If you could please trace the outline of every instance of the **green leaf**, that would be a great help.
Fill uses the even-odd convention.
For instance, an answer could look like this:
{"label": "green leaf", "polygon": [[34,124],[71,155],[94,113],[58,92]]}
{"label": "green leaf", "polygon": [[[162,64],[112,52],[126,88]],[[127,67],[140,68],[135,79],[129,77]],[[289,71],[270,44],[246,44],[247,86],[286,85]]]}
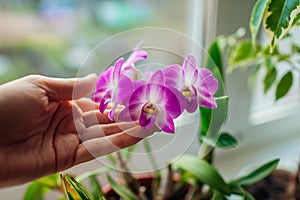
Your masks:
{"label": "green leaf", "polygon": [[114,156],[113,154],[109,154],[105,156],[111,163],[115,168],[117,165],[117,161]]}
{"label": "green leaf", "polygon": [[24,200],[31,199],[35,200],[42,199],[45,194],[51,190],[49,189],[55,189],[59,188],[59,173],[55,174],[41,178],[35,181],[31,184],[28,187],[25,194],[24,199]]}
{"label": "green leaf", "polygon": [[216,101],[218,106],[214,109],[212,109],[211,119],[212,123],[209,124],[209,132],[208,136],[219,137],[219,136],[221,133],[227,117],[228,104],[229,98],[228,96],[222,96],[224,97],[215,98]]}
{"label": "green leaf", "polygon": [[212,200],[227,200],[227,198],[223,195],[218,192],[219,191],[214,191],[212,198]]}
{"label": "green leaf", "polygon": [[203,107],[200,107],[200,138],[204,136],[206,136],[210,126],[212,109]]}
{"label": "green leaf", "polygon": [[291,26],[300,25],[298,23],[300,20],[300,13],[299,11],[295,18],[293,22],[293,25]]}
{"label": "green leaf", "polygon": [[23,198],[23,200],[41,200],[45,199],[43,198],[46,193],[50,190],[48,187],[43,186],[37,182],[34,182],[29,185]]}
{"label": "green leaf", "polygon": [[236,138],[228,133],[224,133],[224,132],[218,137],[219,136],[213,137],[209,137],[201,136],[201,140],[202,142],[207,144],[211,146],[215,146],[219,148],[226,149],[232,148],[236,146],[237,146],[238,142]]}
{"label": "green leaf", "polygon": [[250,40],[245,40],[238,43],[230,49],[229,56],[229,71],[231,71],[238,67],[247,67],[255,63],[256,63],[259,58],[256,57],[257,53],[257,52],[260,48],[261,47],[256,47],[258,48],[254,49]]}
{"label": "green leaf", "polygon": [[225,94],[224,81],[225,83],[224,74],[224,70],[222,62],[222,54],[221,50],[222,42],[222,37],[218,37],[217,39],[213,41],[210,47],[208,52],[208,56],[206,62],[206,67],[211,71],[212,71],[214,77],[218,80],[219,86],[219,87],[216,93],[215,92],[215,96],[223,96],[227,95]]}
{"label": "green leaf", "polygon": [[272,173],[274,169],[276,169],[277,166],[279,162],[279,159],[275,159],[275,160],[269,162],[258,168],[247,175],[240,178],[235,181],[242,186],[249,186],[256,183],[260,181]]}
{"label": "green leaf", "polygon": [[[200,112],[200,132],[199,134],[203,136],[207,135],[209,131],[213,134],[218,131],[223,124],[223,123],[226,119],[227,107],[228,99],[219,99],[221,100],[217,100],[218,108],[211,110],[213,109],[201,107],[199,108]],[[221,49],[222,37],[218,37],[217,39],[213,41],[210,47],[208,52],[209,56],[207,58],[206,63],[206,67],[213,72],[214,77],[218,80],[219,84],[219,86],[218,90],[215,95],[216,96],[225,96],[224,79],[224,71],[222,61],[222,54]],[[216,118],[217,115],[218,117],[218,125],[214,126],[214,128],[210,127],[211,123],[210,124],[211,120],[212,117]]]}
{"label": "green leaf", "polygon": [[264,22],[264,26],[268,36],[269,36],[270,40],[271,52],[273,52],[273,50],[276,45],[277,41],[283,37],[288,31],[291,26],[298,11],[299,5],[300,4],[299,0],[270,0],[270,2],[268,6],[268,12],[266,15]]}
{"label": "green leaf", "polygon": [[244,191],[242,190],[244,190],[237,182],[233,181],[232,181],[228,183],[229,188],[230,186],[231,194],[234,194],[242,196],[244,195]]}
{"label": "green leaf", "polygon": [[262,21],[265,11],[267,4],[269,0],[258,0],[255,4],[252,10],[250,19],[250,23],[249,25],[251,33],[252,45],[255,46],[256,42],[256,37]]}
{"label": "green leaf", "polygon": [[52,188],[56,188],[59,187],[59,173],[57,173],[55,174],[41,178],[35,181],[41,185],[54,189]]}
{"label": "green leaf", "polygon": [[[212,71],[214,75],[217,73],[221,74],[220,75],[220,79],[221,77],[223,82],[224,79],[224,76],[222,60],[222,56],[221,51],[220,49],[218,40],[217,39],[213,41],[208,51],[208,53],[209,57],[207,58],[206,67]],[[216,70],[217,68],[218,72]]]}
{"label": "green leaf", "polygon": [[244,200],[255,200],[251,194],[250,194],[236,182],[231,182],[228,184],[231,190],[231,193],[234,194],[238,195],[242,197],[243,197]]}
{"label": "green leaf", "polygon": [[272,68],[268,70],[263,82],[264,84],[264,93],[267,93],[275,81],[277,76],[277,71],[275,67],[272,67]]}
{"label": "green leaf", "polygon": [[137,200],[137,196],[134,193],[124,186],[121,185],[115,182],[110,175],[107,174],[107,177],[108,181],[112,187],[114,191],[126,200]]}
{"label": "green leaf", "polygon": [[96,176],[90,176],[89,178],[91,190],[91,193],[94,198],[94,199],[98,199],[98,198],[103,196],[103,195],[100,183],[98,182],[100,181],[98,181]]}
{"label": "green leaf", "polygon": [[244,190],[243,189],[244,193],[244,200],[255,200],[255,199],[248,191]]}
{"label": "green leaf", "polygon": [[227,195],[230,193],[230,189],[216,169],[206,161],[197,157],[198,156],[190,155],[184,155],[178,159],[174,164],[174,168],[180,169],[186,171],[192,175],[194,176],[194,178],[203,183],[208,185],[222,194]]}
{"label": "green leaf", "polygon": [[220,148],[226,149],[235,147],[236,145],[237,147],[238,142],[236,138],[228,133],[222,133],[218,140],[216,144],[217,147]]}
{"label": "green leaf", "polygon": [[282,77],[277,86],[276,91],[276,100],[278,100],[286,95],[291,87],[293,82],[293,75],[291,71],[288,72]]}
{"label": "green leaf", "polygon": [[63,176],[61,176],[62,183],[66,194],[70,199],[70,193],[76,200],[78,196],[81,200],[91,200],[95,199],[93,197],[87,190],[83,185],[76,181],[76,179],[67,175]]}
{"label": "green leaf", "polygon": [[76,200],[76,198],[69,192],[67,192],[67,197],[68,195],[69,200]]}

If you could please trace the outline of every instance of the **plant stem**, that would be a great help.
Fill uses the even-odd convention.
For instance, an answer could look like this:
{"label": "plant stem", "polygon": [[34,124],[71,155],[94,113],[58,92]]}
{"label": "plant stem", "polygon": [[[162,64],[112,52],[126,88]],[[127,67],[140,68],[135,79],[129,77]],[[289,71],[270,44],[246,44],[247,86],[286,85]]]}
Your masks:
{"label": "plant stem", "polygon": [[138,183],[129,171],[126,164],[123,159],[121,154],[119,151],[115,154],[117,154],[117,160],[119,161],[119,165],[121,169],[120,172],[120,174],[126,186],[133,192],[138,195],[139,193],[139,185]]}
{"label": "plant stem", "polygon": [[214,147],[208,144],[204,143],[202,143],[202,145],[198,153],[198,157],[203,159],[212,164],[213,163],[214,151]]}
{"label": "plant stem", "polygon": [[166,185],[164,192],[163,197],[162,199],[164,200],[171,199],[173,194],[174,184],[175,183],[173,179],[173,172],[171,164],[169,164],[168,167],[168,173]]}

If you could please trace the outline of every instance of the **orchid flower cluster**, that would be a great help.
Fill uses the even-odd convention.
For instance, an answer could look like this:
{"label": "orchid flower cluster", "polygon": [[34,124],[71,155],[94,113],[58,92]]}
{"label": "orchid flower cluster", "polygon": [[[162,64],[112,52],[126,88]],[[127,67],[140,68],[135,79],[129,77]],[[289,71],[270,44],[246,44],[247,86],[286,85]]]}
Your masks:
{"label": "orchid flower cluster", "polygon": [[122,110],[118,115],[118,120],[123,121],[138,121],[140,126],[146,129],[156,128],[167,133],[175,133],[174,119],[180,116],[185,110],[189,113],[195,112],[199,106],[210,108],[216,108],[217,104],[213,96],[216,92],[218,88],[218,81],[207,68],[197,68],[196,59],[191,55],[187,55],[182,66],[175,64],[167,66],[163,69],[160,69],[153,72],[146,72],[147,75],[141,78],[137,78],[140,70],[135,67],[134,63],[141,60],[147,59],[147,52],[140,49],[139,43],[134,49],[132,53],[126,61],[122,58],[118,59],[113,66],[111,66],[100,74],[99,78],[96,85],[96,89],[92,95],[92,100],[100,104],[99,109],[102,115],[109,105],[111,105],[111,109],[108,115],[110,120],[116,120],[115,112],[117,107],[121,105]]}

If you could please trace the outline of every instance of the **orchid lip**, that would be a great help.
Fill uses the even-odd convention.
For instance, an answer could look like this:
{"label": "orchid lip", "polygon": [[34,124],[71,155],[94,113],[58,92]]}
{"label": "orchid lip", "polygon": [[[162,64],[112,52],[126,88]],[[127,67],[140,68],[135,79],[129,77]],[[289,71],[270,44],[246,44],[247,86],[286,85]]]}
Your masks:
{"label": "orchid lip", "polygon": [[150,103],[146,103],[143,108],[143,111],[149,114],[153,115],[157,114],[158,110],[154,103],[148,102]]}
{"label": "orchid lip", "polygon": [[192,92],[188,90],[184,91],[181,93],[186,97],[192,96]]}
{"label": "orchid lip", "polygon": [[184,97],[190,97],[195,95],[195,92],[193,88],[187,88],[183,90],[182,93]]}

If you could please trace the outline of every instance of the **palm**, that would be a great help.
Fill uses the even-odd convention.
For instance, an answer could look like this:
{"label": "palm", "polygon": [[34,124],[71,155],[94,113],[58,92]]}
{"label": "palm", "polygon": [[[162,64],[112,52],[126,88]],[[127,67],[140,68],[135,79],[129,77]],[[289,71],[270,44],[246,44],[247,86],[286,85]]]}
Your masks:
{"label": "palm", "polygon": [[[67,102],[62,102],[50,109],[46,108],[44,109],[49,111],[39,116],[39,110],[32,109],[37,112],[31,114],[34,116],[38,116],[34,119],[28,119],[27,123],[24,123],[23,126],[15,126],[15,132],[10,132],[9,137],[4,137],[3,143],[11,144],[7,146],[1,146],[1,151],[4,147],[7,154],[12,158],[7,160],[7,164],[11,170],[6,173],[11,175],[19,179],[28,179],[32,180],[46,174],[52,173],[66,169],[74,165],[76,152],[80,142],[78,138],[76,129],[74,123],[71,105]],[[46,116],[51,116],[47,119],[44,119]],[[28,174],[32,174],[32,177],[28,177]],[[54,110],[51,110],[55,107],[58,107]],[[14,169],[19,167],[19,169]]]}
{"label": "palm", "polygon": [[[0,167],[0,187],[22,183],[30,181],[42,176],[66,169],[74,165],[93,159],[93,156],[100,156],[134,144],[141,140],[143,137],[153,133],[153,131],[146,131],[135,123],[112,123],[108,118],[107,113],[102,115],[99,111],[97,105],[89,100],[79,98],[84,96],[91,89],[95,82],[88,79],[82,79],[78,87],[80,92],[74,97],[80,100],[69,101],[72,97],[74,83],[74,79],[68,80],[55,79],[37,76],[31,76],[23,78],[0,87],[0,93],[3,94],[0,98],[0,161],[5,162],[4,167]],[[82,137],[80,142],[79,133]]]}

